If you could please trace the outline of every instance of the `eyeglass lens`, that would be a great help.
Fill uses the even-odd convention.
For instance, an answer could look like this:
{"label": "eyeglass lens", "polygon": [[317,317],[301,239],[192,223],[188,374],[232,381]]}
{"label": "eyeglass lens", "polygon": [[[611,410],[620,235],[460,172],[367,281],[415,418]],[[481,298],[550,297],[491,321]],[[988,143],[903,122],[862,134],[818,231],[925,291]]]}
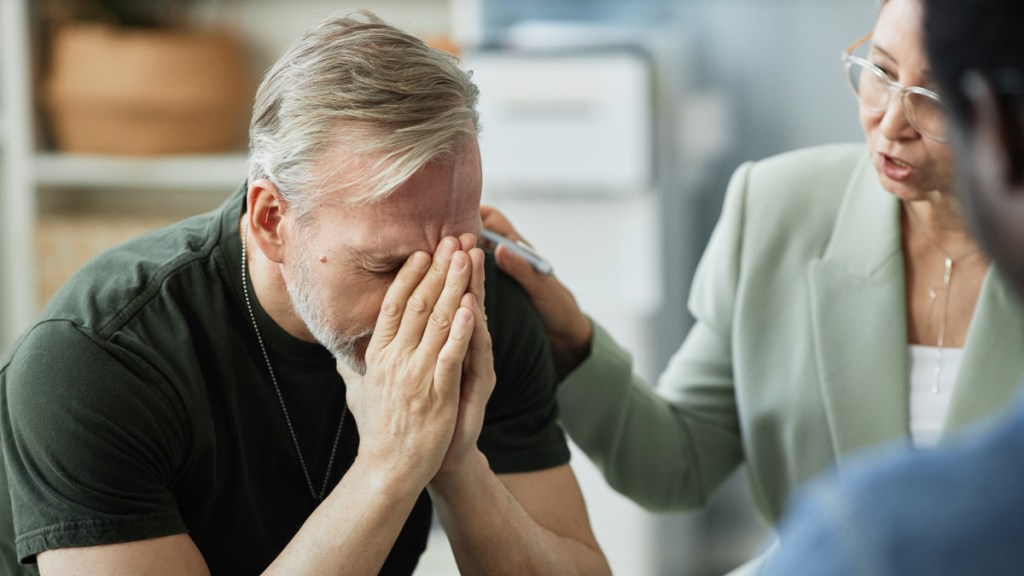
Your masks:
{"label": "eyeglass lens", "polygon": [[[852,58],[848,64],[848,80],[850,85],[861,104],[873,112],[882,113],[887,109],[891,95],[895,92],[882,72]],[[903,96],[908,118],[913,126],[923,134],[942,139],[946,134],[946,115],[942,104],[933,97],[910,90],[904,90]]]}

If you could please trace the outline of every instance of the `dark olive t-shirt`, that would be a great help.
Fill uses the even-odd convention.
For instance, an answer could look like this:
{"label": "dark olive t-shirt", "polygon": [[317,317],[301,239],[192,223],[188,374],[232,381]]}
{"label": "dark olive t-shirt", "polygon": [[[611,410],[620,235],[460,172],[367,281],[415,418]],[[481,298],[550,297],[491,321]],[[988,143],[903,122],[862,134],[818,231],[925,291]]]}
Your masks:
{"label": "dark olive t-shirt", "polygon": [[[255,574],[263,570],[283,549],[315,507],[242,298],[239,221],[245,202],[240,189],[218,210],[198,216],[117,247],[91,262],[58,292],[0,369],[0,426],[6,475],[0,475],[11,499],[0,496],[0,572],[18,573],[17,560],[29,561],[46,549],[116,543],[188,532],[214,573]],[[563,465],[569,457],[565,439],[556,422],[555,377],[540,321],[519,287],[496,269],[489,254],[486,266],[486,302],[498,381],[488,405],[479,445],[496,474],[530,471]],[[320,488],[345,400],[345,387],[327,350],[289,336],[253,301],[253,307],[313,482]],[[425,546],[431,519],[430,503],[424,491],[381,572],[385,574],[410,574]],[[351,464],[358,448],[357,422],[347,418],[328,485],[334,486]]]}

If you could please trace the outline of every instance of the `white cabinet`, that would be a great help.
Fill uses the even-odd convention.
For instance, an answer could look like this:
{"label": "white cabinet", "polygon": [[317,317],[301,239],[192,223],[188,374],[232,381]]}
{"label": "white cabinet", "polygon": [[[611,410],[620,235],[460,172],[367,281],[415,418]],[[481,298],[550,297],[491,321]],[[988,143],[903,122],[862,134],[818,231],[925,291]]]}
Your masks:
{"label": "white cabinet", "polygon": [[650,191],[654,178],[651,73],[649,60],[637,50],[606,48],[558,52],[480,51],[466,55],[463,60],[481,91],[479,109],[482,122],[481,153],[484,163],[484,187],[489,192],[544,192],[585,197],[633,195]]}

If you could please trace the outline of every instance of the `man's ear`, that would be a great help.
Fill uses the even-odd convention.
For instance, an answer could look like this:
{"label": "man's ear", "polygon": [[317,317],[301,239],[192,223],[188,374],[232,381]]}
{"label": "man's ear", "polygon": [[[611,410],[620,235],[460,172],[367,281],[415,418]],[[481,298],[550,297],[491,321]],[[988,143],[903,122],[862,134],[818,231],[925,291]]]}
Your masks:
{"label": "man's ear", "polygon": [[964,74],[962,84],[963,92],[970,105],[973,125],[968,128],[968,136],[975,163],[984,177],[998,179],[1003,189],[1024,194],[1024,108],[1013,100],[998,97],[989,80],[972,69]]}
{"label": "man's ear", "polygon": [[285,255],[283,229],[285,222],[283,217],[287,210],[287,202],[282,196],[275,184],[264,178],[250,183],[247,192],[247,211],[244,217],[247,222],[251,241],[270,260],[276,263],[283,263]]}

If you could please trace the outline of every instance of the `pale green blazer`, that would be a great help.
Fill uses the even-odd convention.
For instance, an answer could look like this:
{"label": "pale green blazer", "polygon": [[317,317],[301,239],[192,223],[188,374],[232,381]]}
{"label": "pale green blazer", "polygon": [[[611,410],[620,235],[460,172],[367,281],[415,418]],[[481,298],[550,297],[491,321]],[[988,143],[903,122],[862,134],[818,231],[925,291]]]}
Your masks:
{"label": "pale green blazer", "polygon": [[[794,152],[741,167],[730,182],[721,217],[695,276],[688,307],[697,322],[659,380],[656,390],[633,376],[630,356],[596,325],[591,356],[562,382],[558,394],[562,423],[571,437],[602,469],[613,487],[651,510],[701,507],[739,464],[746,463],[752,493],[763,516],[774,523],[794,487],[835,464],[841,475],[848,456],[859,449],[909,436],[908,350],[899,201],[881,187],[862,145],[833,145]],[[945,427],[947,432],[983,418],[1008,403],[1024,370],[1024,314],[999,273],[990,269],[984,280],[970,328]]]}

